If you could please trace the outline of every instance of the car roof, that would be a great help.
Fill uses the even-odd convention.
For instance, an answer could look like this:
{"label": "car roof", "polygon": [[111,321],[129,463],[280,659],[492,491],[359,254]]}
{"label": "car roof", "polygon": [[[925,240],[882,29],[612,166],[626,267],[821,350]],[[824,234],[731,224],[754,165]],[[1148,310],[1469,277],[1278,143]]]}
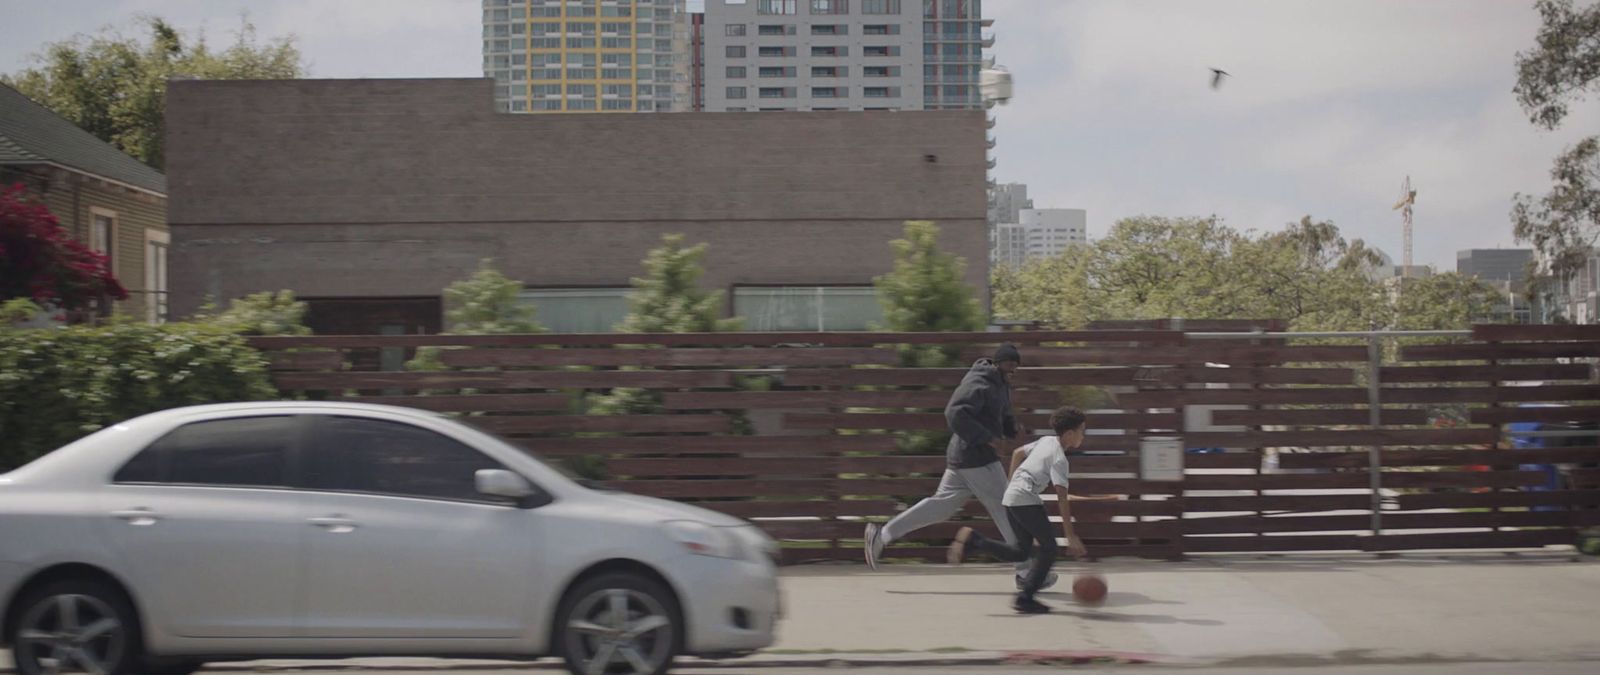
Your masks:
{"label": "car roof", "polygon": [[297,410],[333,413],[375,413],[396,414],[437,420],[440,416],[432,412],[408,407],[352,402],[326,401],[250,401],[199,405],[174,408],[157,412],[144,416],[152,421],[165,421],[169,418],[236,413],[243,414]]}

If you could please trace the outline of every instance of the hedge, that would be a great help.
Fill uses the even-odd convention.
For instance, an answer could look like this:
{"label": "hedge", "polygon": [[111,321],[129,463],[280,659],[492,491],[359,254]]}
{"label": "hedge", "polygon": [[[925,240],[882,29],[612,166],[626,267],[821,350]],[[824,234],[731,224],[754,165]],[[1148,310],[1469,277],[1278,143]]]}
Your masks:
{"label": "hedge", "polygon": [[246,345],[243,339],[226,328],[208,323],[141,324],[128,322],[106,326],[0,330],[0,472],[7,471],[106,426],[150,412],[196,404],[280,398],[270,384],[266,358]]}

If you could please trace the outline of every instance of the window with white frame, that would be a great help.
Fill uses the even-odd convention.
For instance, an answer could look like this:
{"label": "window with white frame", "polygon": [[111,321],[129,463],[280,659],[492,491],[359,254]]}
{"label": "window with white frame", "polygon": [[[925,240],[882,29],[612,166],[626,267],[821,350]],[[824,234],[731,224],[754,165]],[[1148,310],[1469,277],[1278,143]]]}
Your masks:
{"label": "window with white frame", "polygon": [[535,308],[535,319],[550,331],[558,333],[599,333],[616,332],[616,326],[626,318],[629,312],[628,295],[634,290],[629,287],[603,287],[599,288],[535,288],[523,290],[519,295],[519,301]]}
{"label": "window with white frame", "polygon": [[116,269],[117,214],[113,211],[97,207],[91,207],[91,220],[88,235],[88,242],[90,249],[108,257],[108,267],[114,273]]}
{"label": "window with white frame", "polygon": [[755,331],[824,331],[867,330],[874,324],[884,321],[876,290],[871,286],[792,286],[774,287],[740,286],[733,290],[733,306],[735,315],[743,318],[745,329]]}
{"label": "window with white frame", "polygon": [[165,323],[168,315],[168,251],[170,244],[170,234],[164,231],[146,230],[145,237],[145,304],[147,321],[154,323]]}
{"label": "window with white frame", "polygon": [[798,13],[798,6],[799,0],[757,0],[757,13],[761,15],[794,15]]}

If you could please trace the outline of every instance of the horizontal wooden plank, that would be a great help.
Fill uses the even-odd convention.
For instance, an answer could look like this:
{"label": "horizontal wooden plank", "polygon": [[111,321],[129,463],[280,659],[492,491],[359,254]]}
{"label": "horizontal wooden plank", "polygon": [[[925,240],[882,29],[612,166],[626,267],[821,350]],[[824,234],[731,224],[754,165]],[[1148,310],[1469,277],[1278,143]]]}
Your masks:
{"label": "horizontal wooden plank", "polygon": [[1355,473],[1329,473],[1325,474],[1188,474],[1182,484],[1186,490],[1265,490],[1288,489],[1339,489],[1364,488],[1368,486],[1369,480],[1366,475]]}
{"label": "horizontal wooden plank", "polygon": [[1544,363],[1540,364],[1484,365],[1412,366],[1384,367],[1380,369],[1380,381],[1384,383],[1471,382],[1534,381],[1561,380],[1589,380],[1592,376],[1592,368],[1586,364],[1570,364]]}
{"label": "horizontal wooden plank", "polygon": [[[1192,404],[1283,405],[1365,405],[1368,401],[1368,391],[1363,388],[1331,388],[1252,389],[1218,389],[1143,391],[1117,395],[1116,402],[1125,409],[1171,408]],[[1535,387],[1383,387],[1380,392],[1381,402],[1386,405],[1409,404],[1463,403],[1567,402],[1600,400],[1600,385],[1544,385]]]}
{"label": "horizontal wooden plank", "polygon": [[1320,532],[1370,530],[1371,520],[1370,514],[1329,516],[1241,516],[1188,518],[1181,521],[1184,534],[1242,534],[1292,532]]}
{"label": "horizontal wooden plank", "polygon": [[572,396],[560,393],[537,393],[533,394],[488,394],[470,395],[460,394],[438,395],[343,397],[335,400],[341,401],[400,406],[440,412],[504,412],[527,411],[555,411],[568,410],[573,404]]}
{"label": "horizontal wooden plank", "polygon": [[[1388,467],[1415,466],[1496,466],[1550,462],[1563,463],[1600,461],[1600,447],[1574,447],[1570,448],[1532,448],[1512,450],[1382,450],[1380,465]],[[1349,452],[1279,453],[1278,458],[1279,467],[1285,469],[1344,468],[1364,468],[1370,465],[1368,452]]]}
{"label": "horizontal wooden plank", "polygon": [[1183,436],[1188,447],[1248,448],[1253,447],[1331,447],[1378,445],[1410,445],[1415,446],[1438,445],[1493,444],[1499,437],[1494,429],[1457,429],[1308,429],[1289,431],[1199,432],[1186,432]]}
{"label": "horizontal wooden plank", "polygon": [[1582,489],[1595,489],[1600,488],[1600,469],[1588,468],[1582,468],[1578,469],[1572,469],[1565,472],[1567,481],[1572,487]]}
{"label": "horizontal wooden plank", "polygon": [[1600,490],[1561,490],[1553,491],[1487,492],[1479,493],[1400,494],[1396,499],[1398,506],[1401,510],[1412,510],[1454,508],[1494,508],[1546,506],[1600,506]]}
{"label": "horizontal wooden plank", "polygon": [[1573,532],[1565,528],[1546,530],[1490,531],[1477,532],[1408,534],[1384,534],[1364,539],[1365,551],[1382,551],[1432,549],[1540,547],[1559,544],[1572,544],[1576,538]]}
{"label": "horizontal wooden plank", "polygon": [[[1023,362],[1028,365],[1047,366],[1063,366],[1083,364],[1146,366],[1191,364],[1207,362],[1256,365],[1294,363],[1367,361],[1367,348],[1363,345],[1303,345],[1257,346],[1226,344],[1213,341],[1206,343],[1191,342],[1186,346],[1160,349],[1103,347],[1061,348],[1036,348],[1027,350],[1023,355]],[[963,355],[969,358],[984,356],[978,349],[968,349]]]}
{"label": "horizontal wooden plank", "polygon": [[[949,401],[952,391],[740,391],[736,392],[668,392],[663,395],[664,406],[670,410],[819,408],[826,409],[838,409],[854,407],[943,409]],[[1062,392],[1033,390],[1013,392],[1013,406],[1018,409],[1048,409],[1062,405]]]}
{"label": "horizontal wooden plank", "polygon": [[1307,512],[1354,509],[1368,509],[1371,505],[1371,496],[1364,494],[1351,495],[1274,495],[1210,497],[1185,496],[1183,500],[1184,509],[1191,512],[1271,511]]}
{"label": "horizontal wooden plank", "polygon": [[1198,332],[1268,332],[1287,330],[1288,322],[1282,319],[1103,319],[1090,322],[1087,327],[1098,330],[1179,329]]}
{"label": "horizontal wooden plank", "polygon": [[601,333],[585,334],[563,333],[478,335],[430,335],[272,336],[247,338],[250,344],[261,350],[316,347],[331,348],[414,347],[425,346],[516,346],[549,345],[596,347],[623,345],[697,346],[769,346],[792,345],[835,346],[869,346],[887,344],[994,344],[1001,340],[1021,345],[1068,342],[1145,343],[1159,345],[1178,345],[1184,341],[1183,332],[1162,330],[1085,330],[1081,331],[1021,331],[1001,333],[983,332],[734,332],[708,333]]}
{"label": "horizontal wooden plank", "polygon": [[[942,413],[789,413],[784,415],[784,426],[788,429],[881,429],[943,431],[949,427]],[[1090,416],[1089,424],[1096,429],[1177,429],[1182,423],[1182,416],[1175,413],[1097,413]],[[1042,414],[1026,414],[1017,416],[1019,423],[1031,430],[1048,428],[1050,416]]]}
{"label": "horizontal wooden plank", "polygon": [[728,433],[732,431],[732,419],[725,415],[710,414],[706,415],[672,414],[668,415],[586,415],[484,416],[472,418],[472,423],[480,428],[499,433],[559,433],[582,432],[649,433]]}
{"label": "horizontal wooden plank", "polygon": [[[1171,366],[1151,367],[1099,366],[1075,367],[1036,367],[1026,366],[1017,370],[1012,379],[1016,391],[1039,386],[1086,386],[1131,385],[1152,379],[1162,384],[1211,383],[1308,384],[1353,384],[1355,370],[1348,368],[1279,367],[1265,368],[1190,368]],[[955,387],[968,368],[860,368],[838,369],[792,369],[782,376],[786,386],[934,386]]]}
{"label": "horizontal wooden plank", "polygon": [[654,388],[708,388],[732,386],[732,373],[721,371],[618,370],[610,371],[378,372],[279,373],[272,377],[274,384],[283,390],[400,389],[561,389],[631,387]]}
{"label": "horizontal wooden plank", "polygon": [[341,370],[345,365],[345,359],[344,354],[338,351],[325,350],[323,351],[278,351],[266,353],[270,369],[274,371],[304,371]]}
{"label": "horizontal wooden plank", "polygon": [[[1212,413],[1212,423],[1219,425],[1338,425],[1367,424],[1370,418],[1369,409],[1269,409],[1247,410],[1217,410]],[[1384,425],[1422,425],[1428,422],[1427,411],[1416,409],[1381,409],[1380,423]]]}
{"label": "horizontal wooden plank", "polygon": [[1600,341],[1584,342],[1502,343],[1473,343],[1401,346],[1400,359],[1407,361],[1478,360],[1508,360],[1568,357],[1575,358],[1591,358],[1600,357]]}
{"label": "horizontal wooden plank", "polygon": [[610,455],[675,455],[698,454],[777,455],[797,455],[808,456],[827,453],[868,452],[892,453],[896,451],[894,438],[886,435],[730,436],[625,437],[607,438],[554,438],[513,441],[536,453],[555,456],[587,454]]}
{"label": "horizontal wooden plank", "polygon": [[[1600,419],[1600,406],[1564,406],[1562,407],[1507,407],[1474,409],[1470,411],[1471,422],[1475,424],[1502,424],[1518,422],[1593,422]],[[1600,437],[1600,429],[1595,432]]]}
{"label": "horizontal wooden plank", "polygon": [[822,517],[878,515],[880,510],[890,508],[898,502],[890,501],[847,501],[826,499],[773,501],[769,500],[686,502],[695,506],[743,518]]}
{"label": "horizontal wooden plank", "polygon": [[1464,403],[1576,402],[1600,400],[1600,385],[1542,385],[1538,386],[1468,387],[1412,387],[1382,388],[1382,399],[1385,404]]}
{"label": "horizontal wooden plank", "polygon": [[1182,547],[1186,552],[1195,553],[1336,550],[1363,550],[1362,535],[1293,535],[1271,536],[1183,536]]}
{"label": "horizontal wooden plank", "polygon": [[1563,340],[1600,341],[1600,324],[1565,324],[1561,325],[1549,324],[1480,324],[1472,327],[1472,339],[1479,341],[1559,341]]}
{"label": "horizontal wooden plank", "polygon": [[[1541,485],[1546,481],[1542,472],[1522,471],[1383,471],[1380,477],[1380,484],[1387,488],[1497,487],[1506,488]],[[1348,474],[1361,476],[1365,479],[1365,474]]]}
{"label": "horizontal wooden plank", "polygon": [[899,362],[898,351],[888,348],[808,348],[645,348],[623,349],[549,348],[515,349],[504,348],[445,350],[439,355],[445,364],[454,367],[519,367],[592,366],[697,367],[790,366],[809,367],[867,365],[891,365]]}
{"label": "horizontal wooden plank", "polygon": [[1255,450],[1235,450],[1218,453],[1185,453],[1184,458],[1185,467],[1189,469],[1245,469],[1258,470],[1263,465],[1261,453]]}
{"label": "horizontal wooden plank", "polygon": [[1196,404],[1231,405],[1367,404],[1369,392],[1364,388],[1331,388],[1251,389],[1206,389],[1142,391],[1116,395],[1116,403],[1126,410],[1164,408],[1172,408]]}
{"label": "horizontal wooden plank", "polygon": [[768,457],[752,458],[722,458],[635,458],[613,459],[606,462],[607,469],[612,476],[768,476],[803,477],[830,476],[839,473],[836,457],[779,458]]}
{"label": "horizontal wooden plank", "polygon": [[605,486],[635,494],[673,499],[700,499],[718,497],[789,497],[798,496],[809,497],[826,495],[836,481],[832,479],[771,479],[753,480],[730,479],[726,480],[628,480],[606,481]]}

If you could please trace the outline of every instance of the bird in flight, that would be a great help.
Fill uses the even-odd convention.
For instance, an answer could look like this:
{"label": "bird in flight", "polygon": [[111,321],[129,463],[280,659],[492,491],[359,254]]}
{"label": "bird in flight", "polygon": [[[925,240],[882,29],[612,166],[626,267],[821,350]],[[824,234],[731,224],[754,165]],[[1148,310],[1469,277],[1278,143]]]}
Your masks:
{"label": "bird in flight", "polygon": [[1213,74],[1211,82],[1211,86],[1214,90],[1219,89],[1225,77],[1231,76],[1228,72],[1215,68],[1209,68]]}

